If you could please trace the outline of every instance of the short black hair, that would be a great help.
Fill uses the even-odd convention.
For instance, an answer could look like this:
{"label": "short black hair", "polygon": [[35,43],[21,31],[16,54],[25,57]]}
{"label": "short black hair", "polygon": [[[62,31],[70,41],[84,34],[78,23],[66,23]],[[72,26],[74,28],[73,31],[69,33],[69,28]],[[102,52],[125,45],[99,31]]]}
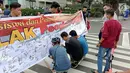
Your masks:
{"label": "short black hair", "polygon": [[83,9],[78,9],[81,10]]}
{"label": "short black hair", "polygon": [[6,7],[8,10],[9,6],[10,5],[5,5],[5,9]]}
{"label": "short black hair", "polygon": [[83,6],[83,8],[87,8],[87,6]]}
{"label": "short black hair", "polygon": [[61,35],[62,39],[64,37],[68,37],[68,33],[66,32],[62,32]]}
{"label": "short black hair", "polygon": [[69,34],[70,35],[73,37],[78,35],[77,34],[75,30],[71,30]]}
{"label": "short black hair", "polygon": [[60,7],[59,3],[55,2],[53,2],[51,6],[51,8],[59,8]]}
{"label": "short black hair", "polygon": [[21,7],[21,6],[22,5],[17,2],[12,2],[14,3],[10,4],[10,9],[14,8],[18,8]]}
{"label": "short black hair", "polygon": [[107,3],[105,4],[104,5],[104,6],[108,6],[108,7],[112,8],[112,5]]}
{"label": "short black hair", "polygon": [[113,9],[109,9],[105,11],[107,15],[108,14],[111,15],[113,18],[114,14],[114,10]]}

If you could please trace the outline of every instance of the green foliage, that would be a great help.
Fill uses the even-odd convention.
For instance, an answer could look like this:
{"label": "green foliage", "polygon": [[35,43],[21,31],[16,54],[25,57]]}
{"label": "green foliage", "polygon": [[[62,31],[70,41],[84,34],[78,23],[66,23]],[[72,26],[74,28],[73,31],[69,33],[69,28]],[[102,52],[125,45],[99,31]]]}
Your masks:
{"label": "green foliage", "polygon": [[35,9],[25,8],[27,9],[22,9],[22,15],[25,16],[32,16],[37,15],[38,11],[39,12],[43,13],[45,11],[42,9]]}
{"label": "green foliage", "polygon": [[94,3],[96,4],[92,4],[91,9],[91,17],[99,17],[103,16],[103,4],[99,3],[98,4]]}
{"label": "green foliage", "polygon": [[75,13],[80,9],[82,9],[82,7],[80,3],[77,4],[68,6],[63,9],[63,13],[67,13],[71,14]]}

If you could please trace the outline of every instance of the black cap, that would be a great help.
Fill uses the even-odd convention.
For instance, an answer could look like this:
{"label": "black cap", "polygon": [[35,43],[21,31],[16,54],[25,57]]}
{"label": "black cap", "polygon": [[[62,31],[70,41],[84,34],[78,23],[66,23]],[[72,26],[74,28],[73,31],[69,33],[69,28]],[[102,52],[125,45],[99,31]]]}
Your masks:
{"label": "black cap", "polygon": [[58,37],[54,38],[53,37],[51,42],[53,43],[57,43],[60,42],[60,38]]}

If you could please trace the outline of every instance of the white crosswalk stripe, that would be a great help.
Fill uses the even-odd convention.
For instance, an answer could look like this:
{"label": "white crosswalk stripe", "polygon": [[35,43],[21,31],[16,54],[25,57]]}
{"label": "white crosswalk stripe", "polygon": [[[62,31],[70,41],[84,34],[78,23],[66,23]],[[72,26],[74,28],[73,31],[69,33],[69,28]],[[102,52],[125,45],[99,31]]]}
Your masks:
{"label": "white crosswalk stripe", "polygon": [[23,72],[25,73],[38,73],[32,70],[28,69]]}
{"label": "white crosswalk stripe", "polygon": [[[116,49],[115,52],[118,53],[126,54],[130,55],[129,51],[127,51]],[[88,44],[89,47],[97,48],[96,45]]]}
{"label": "white crosswalk stripe", "polygon": [[[97,69],[97,56],[94,56],[97,54],[98,50],[98,47],[97,49],[96,45],[98,42],[98,36],[94,35],[90,34],[92,35],[87,34],[87,40],[89,48],[89,54],[86,55],[85,58],[80,64],[78,68],[74,69],[71,68],[68,73],[88,73],[92,72],[88,70],[92,69]],[[116,49],[114,54],[115,58],[113,61],[113,71],[122,71],[130,68],[130,50],[129,48],[125,48],[119,45],[118,44],[118,48]],[[47,72],[47,71],[44,72],[44,71],[42,72],[38,71],[38,72],[30,68],[25,71],[23,72],[27,73],[47,73]],[[50,70],[45,67],[47,66],[46,65],[44,61],[43,61],[38,64],[37,65],[41,67],[46,68],[46,69],[47,70],[48,70],[48,72],[48,73],[51,73],[49,71]],[[51,62],[49,59],[45,61],[52,63]],[[87,70],[82,70],[84,69],[89,69]],[[105,63],[105,60],[102,61]],[[104,65],[103,66],[104,68]]]}

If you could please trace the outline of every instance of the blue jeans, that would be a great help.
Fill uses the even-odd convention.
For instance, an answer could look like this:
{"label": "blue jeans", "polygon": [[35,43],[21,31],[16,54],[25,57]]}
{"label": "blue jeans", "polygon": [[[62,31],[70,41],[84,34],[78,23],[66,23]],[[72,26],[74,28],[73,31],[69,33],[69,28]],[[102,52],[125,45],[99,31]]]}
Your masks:
{"label": "blue jeans", "polygon": [[105,68],[103,72],[104,73],[109,70],[110,66],[110,62],[111,50],[112,49],[108,48],[99,47],[98,58],[98,62],[97,60],[98,64],[97,63],[98,67],[98,73],[102,73],[103,61],[104,54],[106,53],[106,63]]}

